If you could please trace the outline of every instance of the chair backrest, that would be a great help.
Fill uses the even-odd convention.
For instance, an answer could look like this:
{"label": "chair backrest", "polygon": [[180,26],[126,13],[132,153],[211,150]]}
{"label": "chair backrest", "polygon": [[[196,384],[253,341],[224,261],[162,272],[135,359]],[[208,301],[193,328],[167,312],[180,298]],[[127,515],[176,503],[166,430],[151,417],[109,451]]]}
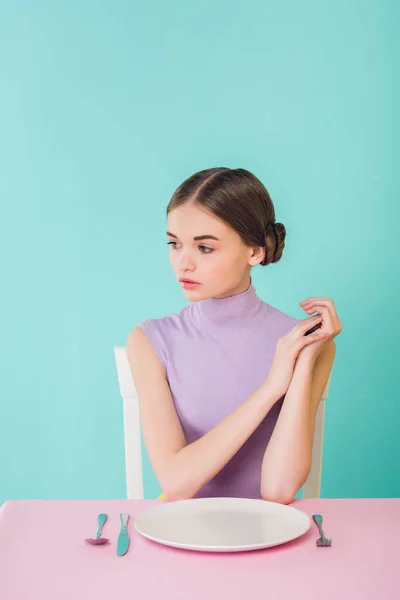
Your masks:
{"label": "chair backrest", "polygon": [[[142,468],[141,431],[139,403],[138,396],[128,360],[125,347],[114,347],[120,391],[123,401],[124,429],[127,499],[144,499]],[[325,401],[328,397],[331,375],[327,383],[318,408],[316,417],[312,455],[312,465],[307,479],[303,486],[303,498],[320,498],[321,481],[325,407]]]}

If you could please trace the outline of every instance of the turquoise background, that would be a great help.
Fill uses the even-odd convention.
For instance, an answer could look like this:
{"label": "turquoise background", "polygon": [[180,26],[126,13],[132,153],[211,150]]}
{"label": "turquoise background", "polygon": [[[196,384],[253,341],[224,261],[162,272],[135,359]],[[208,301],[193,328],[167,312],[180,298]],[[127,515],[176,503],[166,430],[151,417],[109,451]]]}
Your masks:
{"label": "turquoise background", "polygon": [[[194,171],[213,166],[243,167],[252,170],[267,186],[275,203],[277,219],[287,226],[287,242],[281,263],[252,271],[258,296],[299,319],[306,316],[298,303],[309,296],[332,297],[345,330],[339,336],[326,417],[322,497],[400,497],[400,411],[398,370],[398,241],[400,64],[399,3],[392,1],[287,1],[153,2],[148,5],[117,0],[104,2],[2,2],[0,10],[1,93],[0,97],[1,225],[0,500],[35,498],[125,498],[123,417],[112,347],[125,344],[128,333],[140,320],[175,312],[187,303],[170,269],[165,232],[165,208],[174,189]],[[145,454],[145,497],[155,497],[160,491]]]}

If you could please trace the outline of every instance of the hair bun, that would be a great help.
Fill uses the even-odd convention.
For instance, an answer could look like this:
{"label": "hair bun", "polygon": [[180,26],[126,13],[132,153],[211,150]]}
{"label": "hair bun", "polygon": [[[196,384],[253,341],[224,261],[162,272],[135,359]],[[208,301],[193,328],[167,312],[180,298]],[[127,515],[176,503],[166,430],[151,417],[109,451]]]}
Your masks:
{"label": "hair bun", "polygon": [[266,236],[271,232],[275,233],[275,222],[271,222],[266,226],[265,233]]}
{"label": "hair bun", "polygon": [[[265,229],[265,258],[260,264],[264,266],[278,261],[281,257],[285,244],[286,231],[285,227],[282,223],[270,222]],[[270,232],[274,234],[273,238],[269,237]]]}

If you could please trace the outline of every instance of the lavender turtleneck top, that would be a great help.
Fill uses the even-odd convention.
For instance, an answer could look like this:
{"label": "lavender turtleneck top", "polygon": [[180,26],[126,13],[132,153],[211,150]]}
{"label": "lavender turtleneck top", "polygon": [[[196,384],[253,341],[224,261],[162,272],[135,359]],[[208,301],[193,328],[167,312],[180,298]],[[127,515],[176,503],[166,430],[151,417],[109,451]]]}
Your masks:
{"label": "lavender turtleneck top", "polygon": [[[165,370],[177,412],[188,445],[198,439],[234,411],[267,377],[272,363],[278,338],[289,332],[301,320],[290,316],[259,298],[251,280],[248,291],[222,299],[209,298],[189,304],[176,313],[160,318],[144,320],[140,324],[155,350]],[[198,491],[196,497],[230,497],[261,498],[260,489],[262,460],[284,401],[282,396],[240,449],[213,479]]]}

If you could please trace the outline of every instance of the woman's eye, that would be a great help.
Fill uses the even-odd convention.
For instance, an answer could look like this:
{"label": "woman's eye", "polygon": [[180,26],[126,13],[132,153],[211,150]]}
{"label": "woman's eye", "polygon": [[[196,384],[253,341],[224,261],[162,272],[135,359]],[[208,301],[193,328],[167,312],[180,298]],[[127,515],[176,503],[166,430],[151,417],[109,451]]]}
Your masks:
{"label": "woman's eye", "polygon": [[[201,251],[203,252],[201,253],[208,254],[214,251],[214,249],[204,245],[200,245],[199,248],[201,249],[205,249]],[[167,245],[171,245],[172,249],[176,249],[176,244],[178,244],[178,242],[172,241],[168,242],[167,241]]]}
{"label": "woman's eye", "polygon": [[203,245],[200,245],[199,248],[204,248],[205,250],[204,254],[205,253],[206,254],[210,253],[214,251],[214,249]]}

